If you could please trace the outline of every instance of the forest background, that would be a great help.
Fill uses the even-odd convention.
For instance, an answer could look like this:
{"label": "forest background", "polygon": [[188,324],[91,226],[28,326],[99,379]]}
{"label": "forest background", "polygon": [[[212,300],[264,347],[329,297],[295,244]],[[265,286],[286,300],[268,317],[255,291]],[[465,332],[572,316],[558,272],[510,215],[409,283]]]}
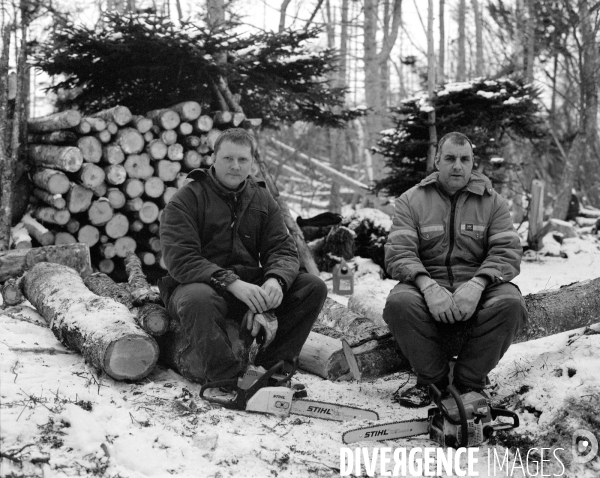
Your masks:
{"label": "forest background", "polygon": [[[600,2],[589,0],[347,0],[255,0],[251,2],[216,0],[189,2],[185,0],[118,0],[77,2],[23,0],[19,5],[3,0],[1,21],[7,62],[2,69],[2,94],[2,176],[16,164],[19,136],[11,122],[5,120],[10,98],[23,97],[19,115],[40,116],[66,105],[71,92],[57,87],[65,76],[49,76],[36,67],[35,50],[48,44],[62,27],[73,24],[103,30],[107,12],[123,16],[152,14],[170,19],[175,25],[188,23],[227,28],[241,36],[266,32],[301,35],[316,28],[319,32],[304,40],[303,53],[334,52],[327,57],[328,66],[320,71],[304,71],[307,80],[344,90],[342,102],[322,101],[341,121],[317,121],[280,114],[280,121],[267,122],[261,132],[267,165],[296,215],[312,213],[319,209],[340,212],[343,204],[375,205],[384,209],[396,178],[408,178],[407,188],[431,170],[439,130],[455,129],[496,142],[477,151],[479,169],[495,178],[495,186],[512,201],[515,223],[525,219],[533,179],[545,182],[545,216],[566,219],[573,191],[585,205],[600,207],[600,157],[598,153],[598,35]],[[472,89],[473,96],[490,97],[476,86],[507,78],[525,88],[520,95],[532,106],[526,116],[535,126],[535,134],[522,134],[528,126],[504,119],[491,127],[476,120],[490,108],[483,103],[461,103],[458,115],[471,114],[471,125],[463,128],[450,117],[436,123],[436,105],[444,94]],[[299,164],[299,152],[317,160],[374,189],[367,191],[352,189],[320,170]],[[410,154],[401,148],[412,140],[407,132],[416,120],[428,130],[428,138],[418,138],[421,148]],[[386,146],[386,135],[400,154],[395,159]],[[275,148],[273,139],[288,145],[290,149]],[[410,102],[417,105],[416,114],[406,113]],[[509,105],[513,97],[501,101]]]}

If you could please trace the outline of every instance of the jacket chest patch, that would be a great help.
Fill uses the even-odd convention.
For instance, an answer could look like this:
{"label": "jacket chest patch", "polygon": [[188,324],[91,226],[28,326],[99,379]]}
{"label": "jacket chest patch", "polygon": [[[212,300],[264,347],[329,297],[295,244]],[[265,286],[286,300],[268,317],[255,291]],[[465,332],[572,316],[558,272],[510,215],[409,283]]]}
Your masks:
{"label": "jacket chest patch", "polygon": [[465,230],[468,231],[473,231],[473,224],[465,224]]}

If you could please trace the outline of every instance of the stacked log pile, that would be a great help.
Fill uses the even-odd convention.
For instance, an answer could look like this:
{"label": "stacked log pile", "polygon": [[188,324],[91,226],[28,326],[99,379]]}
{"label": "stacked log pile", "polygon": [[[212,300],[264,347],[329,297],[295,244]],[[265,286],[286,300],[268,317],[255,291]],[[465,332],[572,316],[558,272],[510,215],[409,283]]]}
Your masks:
{"label": "stacked log pile", "polygon": [[32,210],[13,231],[13,248],[82,242],[90,247],[93,265],[101,272],[121,278],[125,277],[124,259],[129,252],[135,252],[145,267],[164,266],[160,253],[159,226],[161,212],[176,191],[186,183],[186,174],[197,167],[210,167],[214,142],[222,130],[232,127],[255,127],[261,123],[258,119],[247,120],[242,115],[224,111],[206,115],[197,102],[187,101],[168,108],[148,112],[143,116],[134,116],[125,106],[119,106],[84,117],[78,111],[72,110],[29,120],[29,158],[35,166],[30,179],[35,186]]}

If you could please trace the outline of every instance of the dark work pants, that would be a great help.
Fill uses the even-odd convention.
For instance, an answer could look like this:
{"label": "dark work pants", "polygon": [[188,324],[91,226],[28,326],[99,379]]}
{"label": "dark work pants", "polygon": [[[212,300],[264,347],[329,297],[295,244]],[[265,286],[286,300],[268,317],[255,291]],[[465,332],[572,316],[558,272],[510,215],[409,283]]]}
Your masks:
{"label": "dark work pants", "polygon": [[400,348],[417,374],[417,383],[425,385],[438,382],[449,374],[449,358],[456,354],[457,358],[453,373],[455,382],[470,387],[483,388],[487,375],[498,363],[527,319],[527,313],[524,301],[517,287],[509,282],[489,286],[483,293],[477,310],[468,321],[451,324],[440,323],[434,320],[430,314],[423,296],[418,288],[411,284],[400,283],[389,294],[383,316]]}
{"label": "dark work pants", "polygon": [[[228,292],[220,293],[210,286],[203,283],[180,284],[169,298],[168,311],[171,316],[179,321],[190,342],[181,359],[186,361],[185,367],[201,380],[216,381],[235,377],[240,371],[241,364],[234,354],[231,342],[226,332],[225,318],[234,320],[240,323],[248,307]],[[256,359],[256,364],[268,368],[280,360],[290,360],[297,356],[306,340],[327,296],[327,287],[320,278],[306,273],[300,273],[284,296],[280,306],[272,310],[278,320],[278,328],[275,338],[266,350],[260,352]]]}

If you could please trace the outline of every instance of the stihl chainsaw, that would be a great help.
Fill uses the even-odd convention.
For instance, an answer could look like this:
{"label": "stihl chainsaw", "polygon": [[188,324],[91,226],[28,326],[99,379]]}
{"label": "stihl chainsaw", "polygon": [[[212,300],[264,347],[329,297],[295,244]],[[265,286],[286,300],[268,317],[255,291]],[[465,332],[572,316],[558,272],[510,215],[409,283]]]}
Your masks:
{"label": "stihl chainsaw", "polygon": [[[442,446],[455,448],[479,445],[489,438],[495,431],[513,429],[519,427],[519,418],[513,411],[492,407],[487,398],[479,393],[471,392],[461,396],[454,386],[447,387],[450,396],[444,399],[442,394],[435,386],[431,384],[432,395],[437,406],[428,410],[428,418],[422,419],[410,420],[371,426],[348,431],[343,434],[343,442],[348,444],[360,441],[370,441],[391,440],[425,434],[429,434],[430,438]],[[492,423],[499,417],[509,417],[513,423],[505,422]]]}
{"label": "stihl chainsaw", "polygon": [[[200,389],[200,397],[204,399],[227,408],[284,416],[293,414],[335,421],[342,421],[358,419],[378,420],[378,414],[372,411],[350,406],[302,399],[307,396],[305,386],[298,384],[291,386],[291,378],[297,368],[298,362],[297,357],[293,362],[292,371],[287,374],[283,373],[284,362],[280,361],[269,370],[249,364],[243,375],[237,378],[207,383]],[[227,397],[209,396],[206,391],[213,388],[228,387],[234,390],[234,397]]]}

